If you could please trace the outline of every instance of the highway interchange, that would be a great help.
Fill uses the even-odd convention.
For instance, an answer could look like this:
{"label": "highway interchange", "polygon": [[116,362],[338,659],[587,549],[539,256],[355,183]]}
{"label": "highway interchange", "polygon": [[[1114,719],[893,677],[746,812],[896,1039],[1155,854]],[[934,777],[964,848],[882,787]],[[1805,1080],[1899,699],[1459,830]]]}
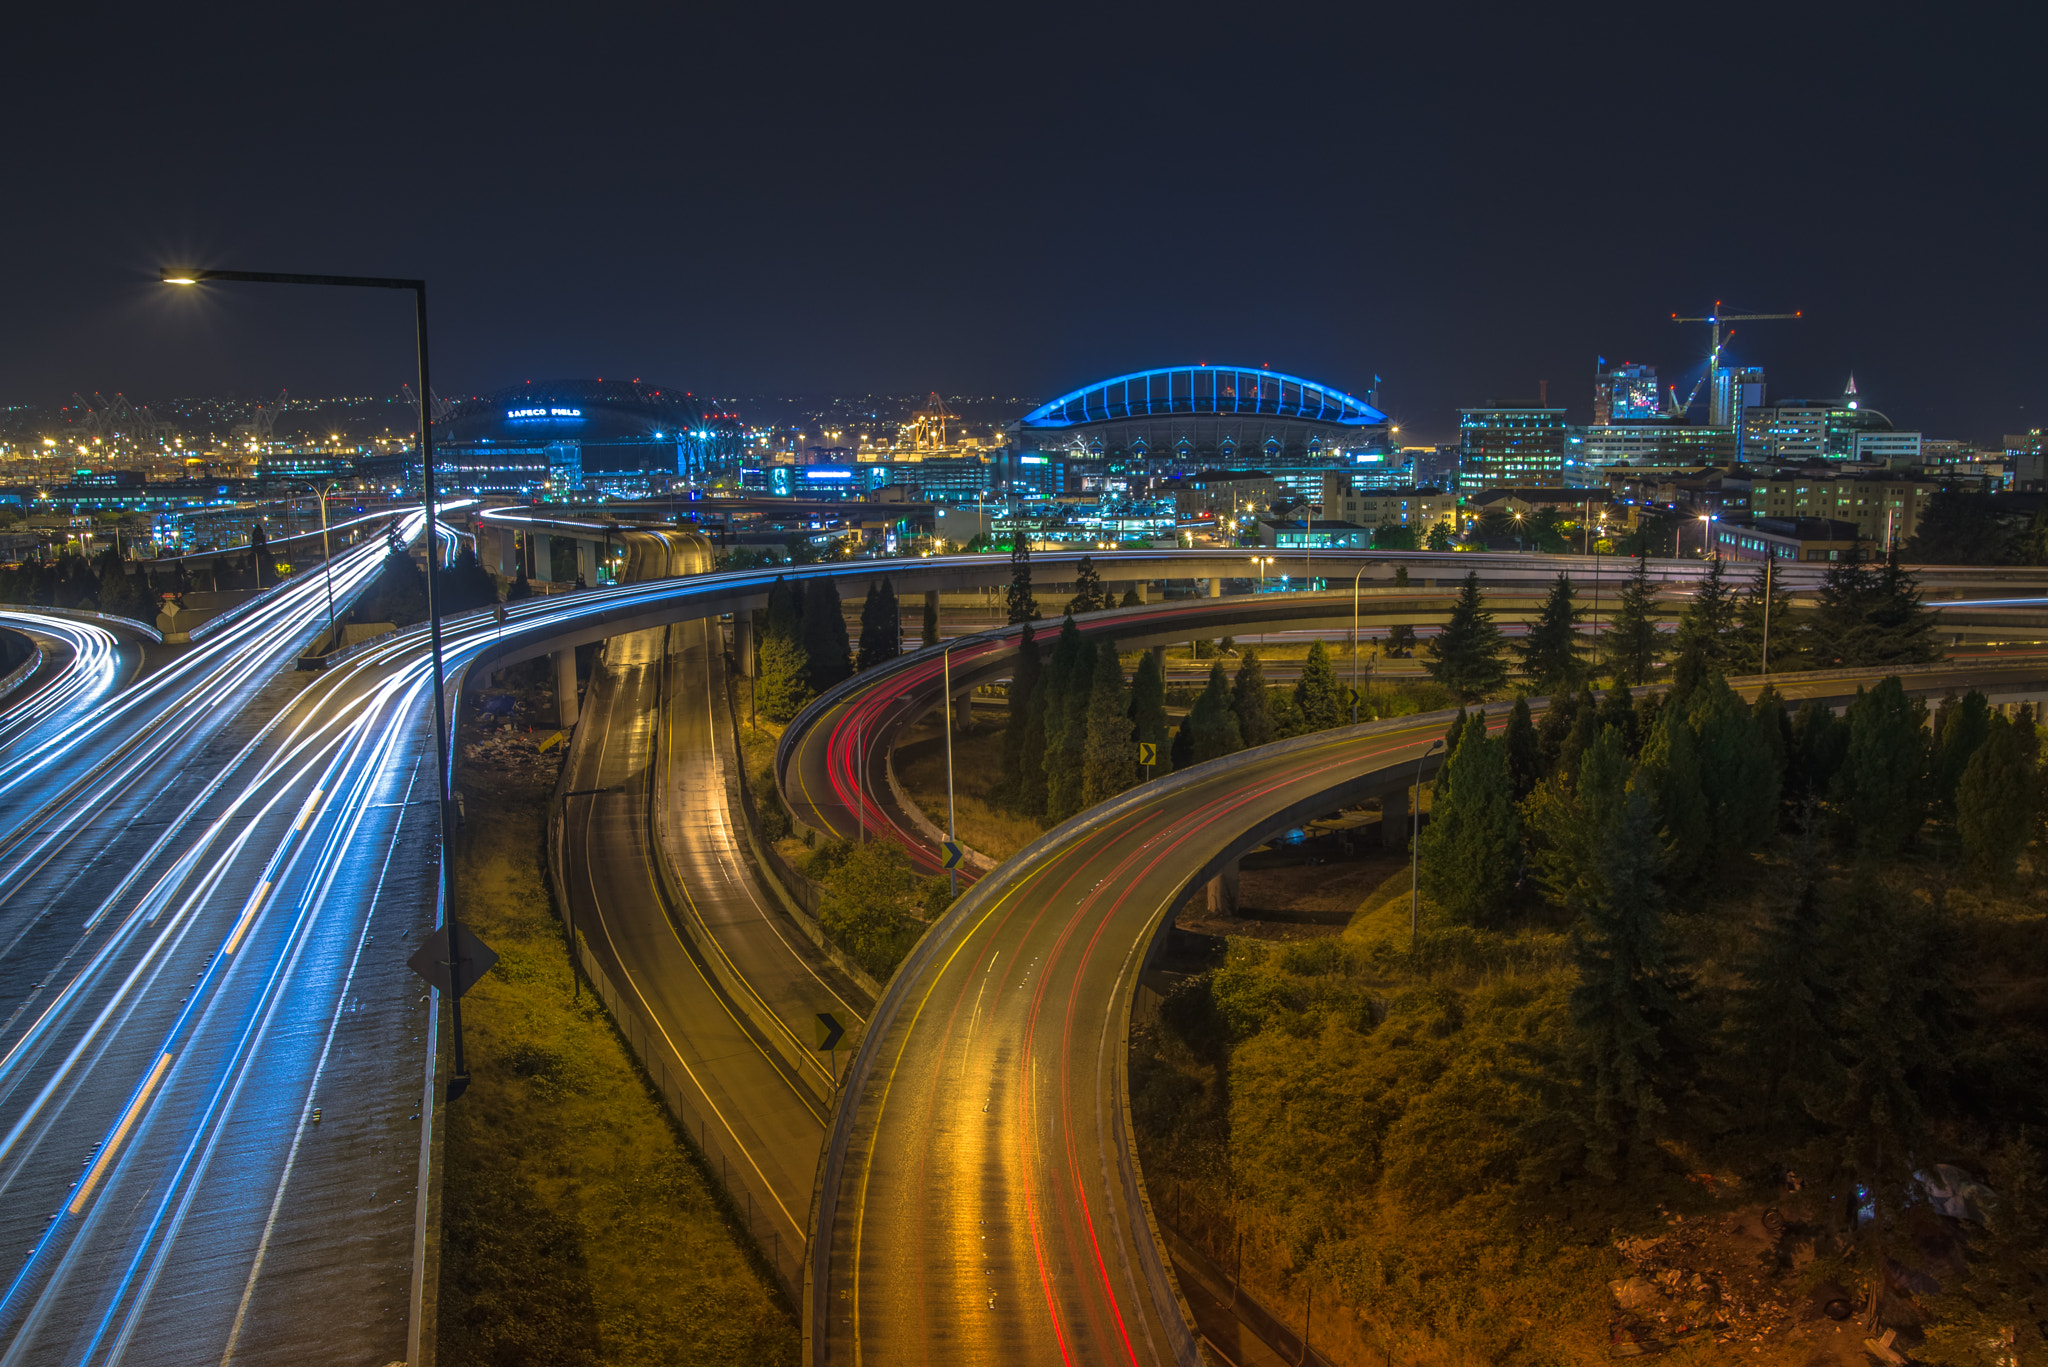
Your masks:
{"label": "highway interchange", "polygon": [[[423,632],[383,637],[308,680],[289,666],[325,621],[318,575],[291,581],[183,650],[162,652],[113,625],[13,616],[64,662],[0,708],[0,1232],[19,1252],[0,1302],[0,1362],[421,1362],[431,1343],[432,1132],[440,1113],[438,1005],[402,963],[436,918]],[[772,575],[663,577],[704,563],[688,537],[653,537],[635,549],[639,582],[450,622],[451,677],[607,638],[564,775],[558,855],[583,944],[663,1034],[700,1110],[727,1128],[702,1142],[749,1166],[756,1238],[781,1248],[820,1228],[799,1291],[812,1361],[1193,1361],[1194,1344],[1153,1237],[1122,1108],[1122,1039],[1134,977],[1158,926],[1218,861],[1313,808],[1390,785],[1442,719],[1379,723],[1284,744],[1148,785],[1062,828],[982,882],[928,935],[876,1005],[830,965],[754,877],[729,805],[719,613],[757,606]],[[848,718],[882,708],[860,737],[886,766],[887,736],[937,697],[931,652],[867,676],[817,710],[778,760],[788,797],[822,831],[843,830],[853,803],[920,853],[929,842],[886,803],[887,772],[854,767]],[[816,567],[857,587],[886,571],[902,592],[997,582],[1008,565],[966,559]],[[1125,609],[1102,627],[1129,645],[1247,611],[1227,597]],[[805,1036],[818,1009],[872,1016],[839,1103]],[[1229,554],[1098,555],[1106,578],[1207,577]],[[1002,663],[999,635],[955,649],[955,688]],[[376,572],[375,540],[335,559],[343,599]],[[2040,687],[2029,671],[1966,666],[1937,677]],[[1532,558],[1504,557],[1523,583],[1555,573]]]}

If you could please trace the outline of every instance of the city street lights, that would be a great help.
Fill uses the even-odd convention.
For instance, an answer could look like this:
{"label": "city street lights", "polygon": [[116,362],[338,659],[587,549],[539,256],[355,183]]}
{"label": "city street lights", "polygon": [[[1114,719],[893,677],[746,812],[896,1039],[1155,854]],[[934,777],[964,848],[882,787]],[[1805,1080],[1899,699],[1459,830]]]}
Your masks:
{"label": "city street lights", "polygon": [[1716,515],[1702,514],[1697,517],[1702,525],[1702,534],[1701,553],[1703,559],[1707,558],[1711,533],[1710,524],[1718,519]]}
{"label": "city street lights", "polygon": [[[946,735],[948,816],[947,838],[949,842],[957,843],[955,812],[953,756],[950,677],[950,649],[949,645],[942,653],[942,686],[944,690],[944,709],[943,718]],[[949,869],[951,895],[958,899],[958,875],[956,867]]]}
{"label": "city street lights", "polygon": [[1411,954],[1419,947],[1419,831],[1422,767],[1428,756],[1444,746],[1443,737],[1432,740],[1418,760],[1416,774],[1412,815],[1411,856]]}
{"label": "city street lights", "polygon": [[430,664],[434,709],[434,731],[440,843],[438,885],[443,925],[447,933],[451,975],[450,1007],[453,1065],[446,1099],[458,1099],[469,1083],[463,1044],[460,1005],[462,975],[459,964],[461,939],[450,871],[454,826],[449,785],[449,745],[438,593],[438,532],[429,389],[429,350],[425,280],[404,278],[241,271],[166,267],[159,272],[162,282],[189,287],[208,281],[398,290],[413,293],[415,310],[419,419],[427,557],[426,590],[430,632]]}
{"label": "city street lights", "polygon": [[1264,593],[1266,581],[1266,568],[1275,562],[1273,557],[1262,557],[1254,556],[1251,562],[1259,566],[1260,578],[1260,592]]}

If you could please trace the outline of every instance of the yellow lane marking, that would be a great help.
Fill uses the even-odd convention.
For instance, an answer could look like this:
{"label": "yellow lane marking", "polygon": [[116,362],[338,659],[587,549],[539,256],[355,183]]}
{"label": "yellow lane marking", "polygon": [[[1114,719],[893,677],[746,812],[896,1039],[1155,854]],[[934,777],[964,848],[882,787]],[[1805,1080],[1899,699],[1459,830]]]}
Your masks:
{"label": "yellow lane marking", "polygon": [[323,794],[323,790],[316,787],[312,791],[302,809],[299,817],[295,825],[295,830],[304,831],[312,820]]}
{"label": "yellow lane marking", "polygon": [[266,898],[273,885],[268,879],[259,884],[249,904],[239,921],[223,953],[229,956],[235,953],[253,921],[254,917]]}
{"label": "yellow lane marking", "polygon": [[166,1051],[160,1058],[84,1181],[69,1208],[71,1214],[80,1213],[168,1068],[174,1056]]}

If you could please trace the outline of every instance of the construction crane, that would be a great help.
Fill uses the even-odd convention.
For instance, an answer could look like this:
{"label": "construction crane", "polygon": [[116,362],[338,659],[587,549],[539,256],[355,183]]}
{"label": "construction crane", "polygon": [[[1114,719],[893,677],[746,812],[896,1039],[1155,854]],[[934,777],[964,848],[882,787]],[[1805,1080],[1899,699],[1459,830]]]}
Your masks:
{"label": "construction crane", "polygon": [[[1784,313],[1746,313],[1730,314],[1722,312],[1722,301],[1716,299],[1712,313],[1704,316],[1681,316],[1674,312],[1671,316],[1672,321],[1683,323],[1705,322],[1710,324],[1712,331],[1708,366],[1704,382],[1709,386],[1710,407],[1720,393],[1719,378],[1721,372],[1720,357],[1724,346],[1735,334],[1732,326],[1723,334],[1722,324],[1743,321],[1789,320],[1803,317],[1803,311]],[[1680,416],[1690,408],[1692,400],[1688,399],[1685,409],[1680,410]],[[1722,414],[1729,421],[1735,421],[1731,415]],[[1699,386],[1695,386],[1693,397],[1697,396]],[[1672,397],[1676,403],[1675,388]]]}

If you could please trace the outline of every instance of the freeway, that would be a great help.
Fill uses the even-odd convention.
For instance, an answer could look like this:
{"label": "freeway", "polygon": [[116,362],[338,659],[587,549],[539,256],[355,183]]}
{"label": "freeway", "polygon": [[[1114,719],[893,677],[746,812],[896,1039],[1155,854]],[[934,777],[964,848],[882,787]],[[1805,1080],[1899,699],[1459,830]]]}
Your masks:
{"label": "freeway", "polygon": [[60,732],[73,726],[133,674],[141,664],[141,641],[109,619],[103,622],[23,608],[0,607],[0,626],[15,630],[37,644],[39,657],[16,688],[0,696],[0,755],[19,745],[35,745],[34,734],[46,725]]}
{"label": "freeway", "polygon": [[[829,1009],[856,1023],[869,1004],[768,902],[745,866],[727,802],[717,718],[726,712],[717,620],[699,618],[610,638],[595,666],[562,778],[557,870],[571,918],[596,967],[648,1030],[649,1070],[681,1092],[690,1130],[707,1154],[726,1155],[725,1181],[753,1213],[750,1232],[790,1270],[799,1268],[814,1174],[833,1088],[833,1074],[808,1043],[811,1013]],[[701,569],[709,559],[708,545],[688,534],[627,533],[632,580]]]}
{"label": "freeway", "polygon": [[[135,1316],[145,1304],[178,1305],[181,1295],[158,1295],[167,1226],[193,1220],[203,1228],[213,1213],[181,1174],[177,1135],[204,1136],[219,1085],[234,1076],[254,953],[262,937],[220,895],[224,883],[254,861],[252,839],[280,821],[261,789],[272,776],[307,764],[304,753],[264,756],[264,742],[281,729],[266,714],[284,692],[271,677],[323,621],[326,589],[317,574],[284,585],[140,682],[79,707],[55,710],[0,751],[0,1010],[0,1235],[26,1254],[0,1293],[0,1362],[147,1357],[165,1350],[134,1344]],[[336,559],[336,592],[345,599],[376,573],[383,547],[373,545]],[[168,1283],[181,1291],[195,1259],[172,1270]]]}

